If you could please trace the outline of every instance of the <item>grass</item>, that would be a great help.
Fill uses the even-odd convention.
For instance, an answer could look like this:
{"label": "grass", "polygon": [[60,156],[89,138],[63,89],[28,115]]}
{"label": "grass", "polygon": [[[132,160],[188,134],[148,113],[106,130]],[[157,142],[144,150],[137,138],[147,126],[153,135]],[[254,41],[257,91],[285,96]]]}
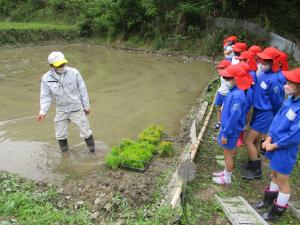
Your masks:
{"label": "grass", "polygon": [[88,211],[84,208],[75,211],[71,206],[66,208],[58,209],[55,204],[60,199],[55,187],[36,184],[32,181],[20,178],[14,175],[2,172],[0,172],[0,217],[2,222],[33,225],[47,224],[51,225],[56,224],[91,224],[91,222]]}
{"label": "grass", "polygon": [[80,30],[75,26],[55,24],[33,23],[4,22],[0,22],[0,44],[17,44],[34,43],[38,43],[53,40],[58,40],[69,41],[78,40],[80,37]]}
{"label": "grass", "polygon": [[111,224],[115,224],[119,221],[123,222],[120,224],[133,225],[158,225],[165,224],[163,225],[179,224],[177,221],[182,213],[181,209],[172,209],[169,204],[161,204],[162,200],[165,196],[166,189],[165,188],[170,179],[172,173],[172,169],[168,169],[157,177],[156,184],[154,190],[155,190],[152,194],[151,202],[148,203],[139,207],[134,207],[129,204],[127,200],[122,194],[116,195],[113,199],[114,210],[107,217],[106,223]]}
{"label": "grass", "polygon": [[13,22],[0,22],[0,30],[13,30],[11,29],[20,30],[40,30],[45,29],[49,30],[53,29],[64,30],[73,30],[78,28],[76,26],[57,24],[38,23],[31,23]]}

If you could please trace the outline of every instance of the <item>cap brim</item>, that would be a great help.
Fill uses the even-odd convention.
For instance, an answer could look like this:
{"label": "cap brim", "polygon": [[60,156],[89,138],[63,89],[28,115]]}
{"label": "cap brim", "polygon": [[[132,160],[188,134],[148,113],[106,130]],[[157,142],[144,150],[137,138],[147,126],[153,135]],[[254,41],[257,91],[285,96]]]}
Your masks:
{"label": "cap brim", "polygon": [[63,64],[66,63],[67,63],[69,62],[65,59],[58,61],[53,63],[54,68],[55,67],[58,67]]}
{"label": "cap brim", "polygon": [[282,71],[283,74],[288,81],[295,83],[300,83],[298,79],[296,79],[296,78],[293,71]]}
{"label": "cap brim", "polygon": [[229,74],[227,70],[225,69],[221,70],[218,70],[218,71],[220,75],[220,76],[225,77],[235,77],[233,75]]}
{"label": "cap brim", "polygon": [[258,53],[256,54],[259,58],[268,60],[272,60],[273,58],[266,54],[262,52],[263,53]]}
{"label": "cap brim", "polygon": [[234,52],[241,52],[242,50],[240,48],[233,46],[232,48]]}
{"label": "cap brim", "polygon": [[249,89],[252,83],[253,83],[253,79],[250,74],[247,74],[247,76],[235,77],[236,84],[239,89],[241,90],[245,90]]}
{"label": "cap brim", "polygon": [[241,55],[236,58],[239,60],[244,60],[248,58],[246,57]]}

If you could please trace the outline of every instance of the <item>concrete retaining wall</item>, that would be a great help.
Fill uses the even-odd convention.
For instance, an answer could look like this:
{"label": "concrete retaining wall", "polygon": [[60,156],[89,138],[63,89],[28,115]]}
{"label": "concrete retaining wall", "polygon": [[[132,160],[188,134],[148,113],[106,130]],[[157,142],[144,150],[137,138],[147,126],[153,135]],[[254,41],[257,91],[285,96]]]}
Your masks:
{"label": "concrete retaining wall", "polygon": [[260,27],[259,25],[252,22],[247,21],[243,20],[227,18],[219,17],[217,18],[210,18],[211,21],[214,25],[215,26],[219,28],[237,28],[241,27],[246,30],[259,36],[269,37],[269,43],[270,45],[279,49],[286,52],[291,55],[298,61],[300,61],[300,50],[296,43],[285,38],[275,33],[266,31],[265,29]]}

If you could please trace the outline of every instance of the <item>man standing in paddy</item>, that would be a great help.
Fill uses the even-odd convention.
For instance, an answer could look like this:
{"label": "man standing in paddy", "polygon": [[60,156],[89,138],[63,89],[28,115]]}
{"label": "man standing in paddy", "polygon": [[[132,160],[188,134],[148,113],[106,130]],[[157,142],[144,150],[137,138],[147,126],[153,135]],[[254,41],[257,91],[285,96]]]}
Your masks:
{"label": "man standing in paddy", "polygon": [[55,126],[56,138],[58,141],[61,151],[64,152],[69,149],[67,140],[68,134],[68,127],[71,121],[76,124],[80,131],[80,137],[84,139],[90,151],[91,152],[95,152],[95,143],[93,138],[92,131],[90,128],[87,116],[90,112],[89,100],[87,90],[85,83],[79,71],[74,68],[64,66],[67,62],[62,52],[51,52],[48,57],[48,62],[51,68],[47,73],[43,75],[41,83],[40,102],[40,111],[37,117],[37,121],[43,121],[50,107],[52,99],[52,96],[56,104],[56,115],[54,120]]}

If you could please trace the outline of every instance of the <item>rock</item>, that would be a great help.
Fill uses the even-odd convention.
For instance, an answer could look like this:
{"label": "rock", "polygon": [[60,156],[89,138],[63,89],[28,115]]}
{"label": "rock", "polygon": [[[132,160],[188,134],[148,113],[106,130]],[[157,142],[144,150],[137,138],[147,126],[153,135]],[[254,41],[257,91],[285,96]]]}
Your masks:
{"label": "rock", "polygon": [[94,205],[99,205],[101,203],[101,199],[100,198],[96,198],[94,202]]}
{"label": "rock", "polygon": [[99,198],[101,198],[105,197],[106,193],[101,193],[99,196]]}
{"label": "rock", "polygon": [[125,224],[123,220],[120,219],[117,221],[116,222],[114,225],[124,225]]}
{"label": "rock", "polygon": [[70,200],[71,198],[71,196],[65,196],[66,201],[67,200]]}
{"label": "rock", "polygon": [[107,212],[111,211],[112,205],[111,203],[107,203],[104,207],[104,208]]}
{"label": "rock", "polygon": [[58,202],[57,205],[60,209],[61,208],[63,207],[63,202]]}
{"label": "rock", "polygon": [[77,209],[81,208],[83,206],[84,202],[83,201],[79,201],[75,204],[74,208]]}
{"label": "rock", "polygon": [[95,212],[91,214],[91,218],[94,220],[96,220],[99,216],[99,212]]}

